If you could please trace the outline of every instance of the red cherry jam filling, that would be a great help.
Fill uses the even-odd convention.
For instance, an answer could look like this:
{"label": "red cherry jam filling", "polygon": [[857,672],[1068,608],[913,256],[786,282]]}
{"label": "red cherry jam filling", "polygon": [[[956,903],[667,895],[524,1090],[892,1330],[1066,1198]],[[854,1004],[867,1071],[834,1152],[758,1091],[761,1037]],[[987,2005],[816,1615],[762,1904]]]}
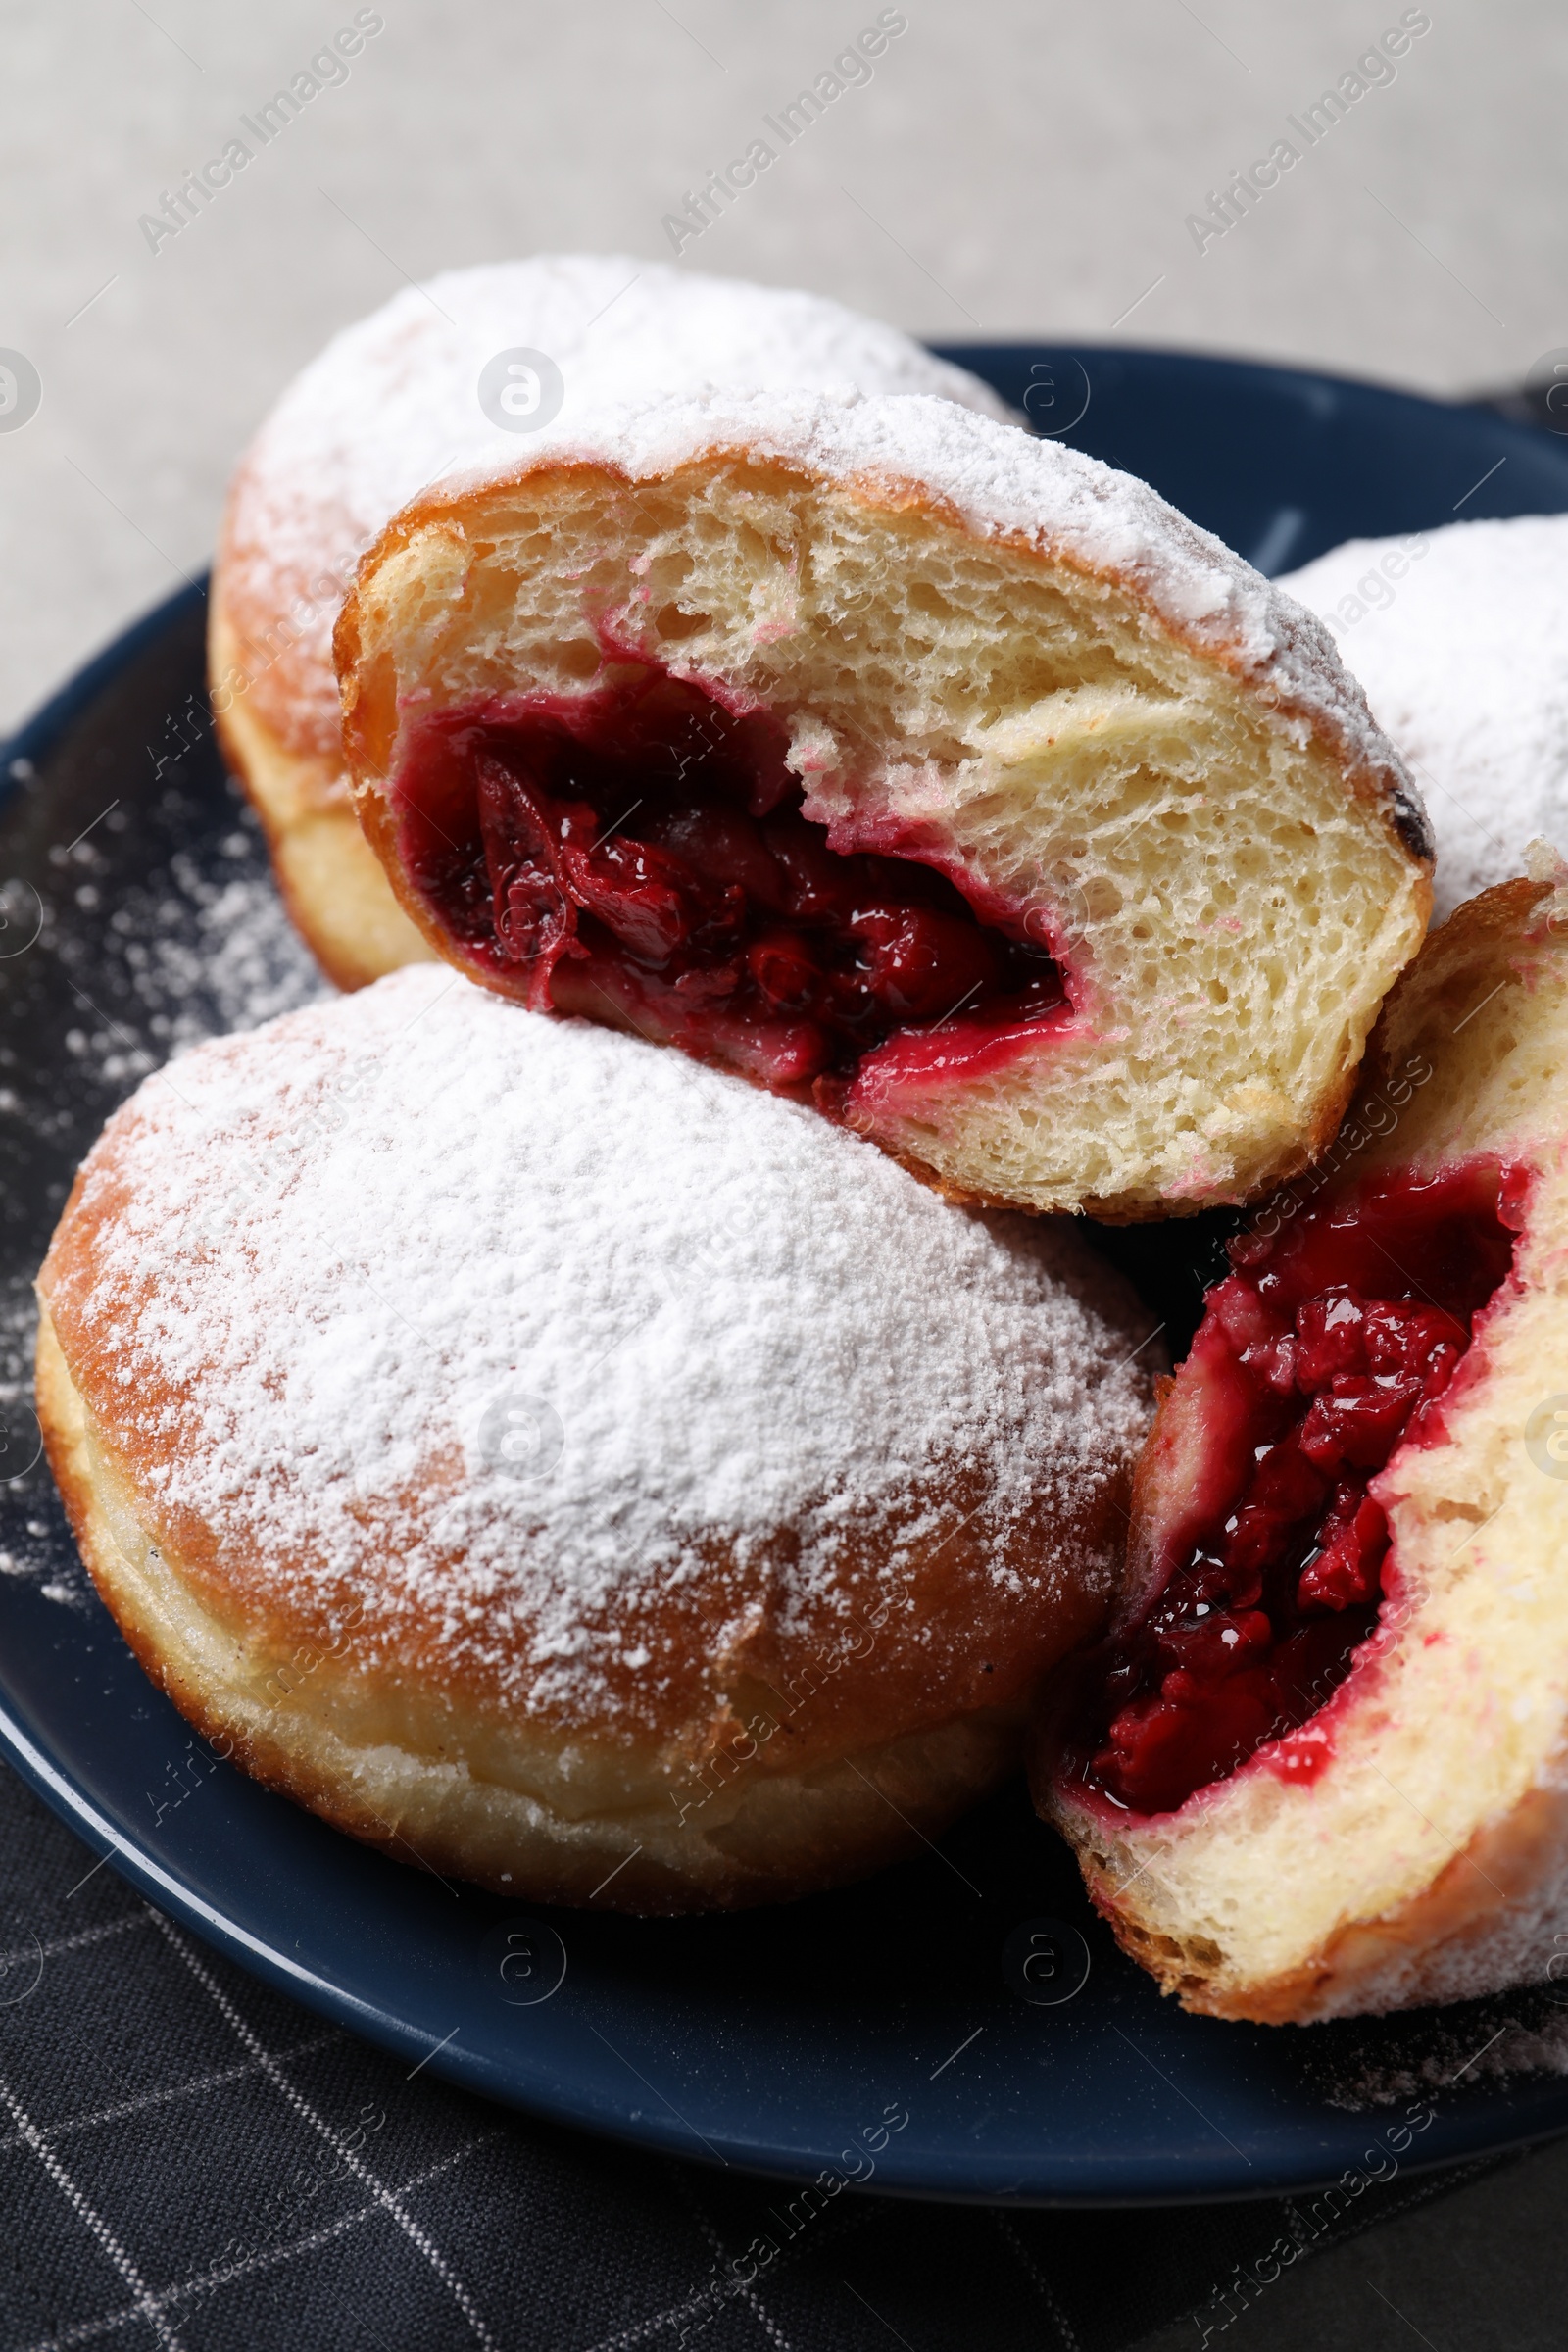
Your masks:
{"label": "red cherry jam filling", "polygon": [[700,1055],[727,1060],[778,1090],[812,1089],[831,1105],[870,1053],[919,1032],[967,1055],[1028,1043],[1069,1011],[1060,967],[1039,936],[1039,911],[988,908],[985,921],[918,841],[901,844],[902,855],[834,853],[825,828],[801,814],[802,788],[785,763],[783,734],[763,715],[736,715],[697,690],[650,670],[638,683],[579,698],[539,697],[414,726],[395,788],[404,866],[445,930],[474,962],[525,991],[533,1006],[623,1020]]}
{"label": "red cherry jam filling", "polygon": [[[1162,1523],[1152,1597],[1087,1664],[1065,1758],[1077,1779],[1118,1806],[1147,1814],[1168,1812],[1322,1709],[1376,1625],[1390,1540],[1385,1514],[1367,1487],[1402,1443],[1431,1444],[1443,1434],[1436,1408],[1469,1348],[1473,1319],[1510,1272],[1519,1189],[1491,1164],[1421,1180],[1406,1174],[1375,1178],[1333,1202],[1306,1209],[1270,1239],[1242,1236],[1229,1245],[1234,1271],[1207,1293],[1203,1319],[1179,1377],[1192,1437],[1184,1441],[1180,1418],[1172,1456],[1184,1462],[1192,1491],[1157,1497]],[[1329,1753],[1325,1742],[1281,1751],[1287,1778],[1309,1779]]]}

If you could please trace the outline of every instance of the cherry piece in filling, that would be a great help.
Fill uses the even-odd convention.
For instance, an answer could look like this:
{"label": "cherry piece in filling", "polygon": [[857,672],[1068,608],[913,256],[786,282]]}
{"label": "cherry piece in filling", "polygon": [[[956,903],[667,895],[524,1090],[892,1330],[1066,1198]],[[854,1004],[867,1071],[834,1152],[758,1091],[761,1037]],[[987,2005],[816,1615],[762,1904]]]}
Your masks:
{"label": "cherry piece in filling", "polygon": [[[1123,1809],[1166,1813],[1314,1715],[1332,1695],[1376,1623],[1390,1543],[1385,1514],[1367,1487],[1402,1443],[1431,1444],[1442,1434],[1435,1408],[1470,1346],[1472,1320],[1510,1272],[1517,1187],[1493,1163],[1420,1180],[1406,1173],[1376,1177],[1331,1203],[1305,1209],[1270,1240],[1243,1236],[1229,1246],[1234,1271],[1207,1293],[1204,1317],[1180,1377],[1202,1433],[1193,1494],[1160,1501],[1167,1550],[1143,1610],[1082,1663],[1070,1711],[1063,1762],[1079,1782]],[[1291,1778],[1308,1778],[1329,1752],[1326,1744],[1285,1751]]]}
{"label": "cherry piece in filling", "polygon": [[983,924],[957,886],[911,841],[907,855],[834,854],[824,827],[806,819],[778,730],[765,716],[737,716],[693,688],[647,670],[632,684],[578,698],[537,696],[415,724],[395,786],[404,866],[446,931],[482,967],[522,986],[534,1007],[620,1019],[698,1054],[731,1061],[775,1089],[811,1089],[831,1108],[870,1054],[892,1038],[930,1033],[927,1057],[1026,1045],[1069,1011],[1060,966],[1028,931],[1026,907]]}

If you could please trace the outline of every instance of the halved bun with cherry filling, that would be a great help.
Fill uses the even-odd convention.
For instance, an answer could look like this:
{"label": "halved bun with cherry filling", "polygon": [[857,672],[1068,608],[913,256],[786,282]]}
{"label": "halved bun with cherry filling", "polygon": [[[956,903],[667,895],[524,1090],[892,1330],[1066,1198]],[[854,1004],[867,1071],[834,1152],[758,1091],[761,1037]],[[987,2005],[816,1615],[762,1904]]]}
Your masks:
{"label": "halved bun with cherry filling", "polygon": [[1328,1181],[1282,1194],[1230,1248],[1235,1271],[1212,1290],[1192,1351],[1169,1387],[1136,1479],[1129,1589],[1111,1635],[1054,1689],[1036,1740],[1036,1799],[1076,1846],[1090,1891],[1124,1945],[1192,2010],[1266,2022],[1309,2020],[1462,1998],[1544,1979],[1568,1920],[1568,922],[1555,877],[1504,884],[1458,908],[1389,1001],[1368,1060],[1370,1085],[1337,1146]]}
{"label": "halved bun with cherry filling", "polygon": [[806,292],[756,286],[617,255],[541,255],[442,273],[339,333],[282,394],[236,468],[213,576],[209,650],[213,704],[224,755],[266,825],[277,880],[298,927],[333,981],[350,988],[431,954],[393,897],[355,821],[345,774],[330,637],[359,558],[394,514],[431,479],[570,431],[586,401],[626,387],[857,385],[867,390],[927,392],[1003,416],[1009,412],[989,387],[891,327]]}
{"label": "halved bun with cherry filling", "polygon": [[361,820],[407,911],[435,949],[486,985],[531,1004],[630,1028],[818,1104],[958,1195],[1128,1219],[1244,1198],[1304,1164],[1339,1123],[1380,1001],[1422,939],[1430,897],[1428,834],[1418,801],[1320,625],[1136,481],[1064,448],[929,397],[654,400],[587,422],[562,447],[415,500],[370,550],[336,633],[347,756]]}

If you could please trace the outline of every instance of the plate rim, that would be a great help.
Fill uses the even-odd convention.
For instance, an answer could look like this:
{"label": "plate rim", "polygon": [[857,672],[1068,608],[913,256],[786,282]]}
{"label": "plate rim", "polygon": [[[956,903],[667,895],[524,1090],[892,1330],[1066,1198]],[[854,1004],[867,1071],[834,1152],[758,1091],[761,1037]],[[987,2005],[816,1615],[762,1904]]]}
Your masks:
{"label": "plate rim", "polygon": [[[269,1945],[210,1904],[109,1820],[65,1763],[47,1749],[0,1693],[0,1750],[27,1787],[97,1855],[149,1901],[272,1988],[399,2058],[424,2055],[429,2041],[421,2030]],[[632,2148],[712,2166],[719,2161],[750,2177],[796,2183],[811,2176],[783,2151],[718,2132],[722,2156],[706,2155],[690,2131],[648,2110],[585,2114],[581,2100],[554,2093],[545,2068],[505,2081],[491,2058],[459,2048],[430,2055],[428,2071],[472,2095]],[[941,356],[968,366],[983,357],[1046,352],[1176,368],[1185,372],[1315,386],[1473,423],[1541,455],[1548,436],[1479,403],[1444,400],[1374,381],[1270,361],[1139,345],[1096,345],[1067,339],[1010,338],[931,345]],[[19,761],[39,765],[64,734],[117,679],[208,599],[210,572],[201,572],[152,605],[75,668],[0,743],[0,813],[33,779],[16,772]],[[898,2178],[895,2165],[858,2193],[931,2202],[1090,2210],[1259,2201],[1307,2193],[1338,2179],[1338,2172],[1274,2173],[1263,2182],[1185,2190],[1167,2180],[1142,2187],[1037,2188],[964,2184],[950,2178]],[[1501,2157],[1557,2135],[1568,2127],[1568,2086],[1561,2082],[1562,2114],[1525,2121],[1511,2133],[1463,2134],[1464,2110],[1450,2118],[1440,2148],[1398,2168],[1414,2178],[1470,2158]],[[1125,2174],[1152,2173],[1171,2159],[1122,2157]],[[1563,446],[1564,505],[1568,509],[1568,447]],[[1378,2110],[1367,2110],[1365,2128],[1374,2129]],[[975,2152],[954,2149],[956,2165]]]}

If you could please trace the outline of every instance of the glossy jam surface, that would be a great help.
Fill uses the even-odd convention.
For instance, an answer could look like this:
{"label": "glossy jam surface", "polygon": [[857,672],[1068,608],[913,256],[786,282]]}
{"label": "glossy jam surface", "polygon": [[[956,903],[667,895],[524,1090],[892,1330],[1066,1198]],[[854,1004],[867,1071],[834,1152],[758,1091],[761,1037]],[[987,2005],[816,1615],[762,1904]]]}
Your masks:
{"label": "glossy jam surface", "polygon": [[[1152,1595],[1139,1615],[1087,1662],[1066,1750],[1069,1769],[1105,1798],[1137,1813],[1164,1813],[1318,1713],[1348,1670],[1353,1652],[1375,1628],[1389,1544],[1387,1519],[1367,1487],[1402,1443],[1433,1443],[1442,1431],[1436,1408],[1470,1345],[1472,1320],[1510,1271],[1516,1194],[1493,1164],[1418,1181],[1406,1175],[1377,1178],[1332,1203],[1304,1210],[1271,1240],[1242,1236],[1230,1246],[1234,1271],[1207,1294],[1203,1322],[1178,1378],[1199,1434],[1182,1451],[1189,1491],[1160,1498],[1164,1543]],[[1327,1742],[1301,1741],[1280,1751],[1286,1778],[1311,1778],[1329,1752]]]}
{"label": "glossy jam surface", "polygon": [[890,1039],[920,1047],[930,1067],[1030,1038],[1068,1012],[1060,969],[1029,909],[1001,909],[986,923],[918,841],[899,844],[902,855],[833,853],[825,829],[801,814],[802,787],[784,763],[782,737],[764,716],[737,716],[694,689],[651,672],[634,685],[582,698],[546,698],[414,728],[395,787],[404,865],[446,930],[474,961],[524,991],[533,1005],[621,1020],[705,1057],[726,1060],[775,1088],[840,1092]]}

